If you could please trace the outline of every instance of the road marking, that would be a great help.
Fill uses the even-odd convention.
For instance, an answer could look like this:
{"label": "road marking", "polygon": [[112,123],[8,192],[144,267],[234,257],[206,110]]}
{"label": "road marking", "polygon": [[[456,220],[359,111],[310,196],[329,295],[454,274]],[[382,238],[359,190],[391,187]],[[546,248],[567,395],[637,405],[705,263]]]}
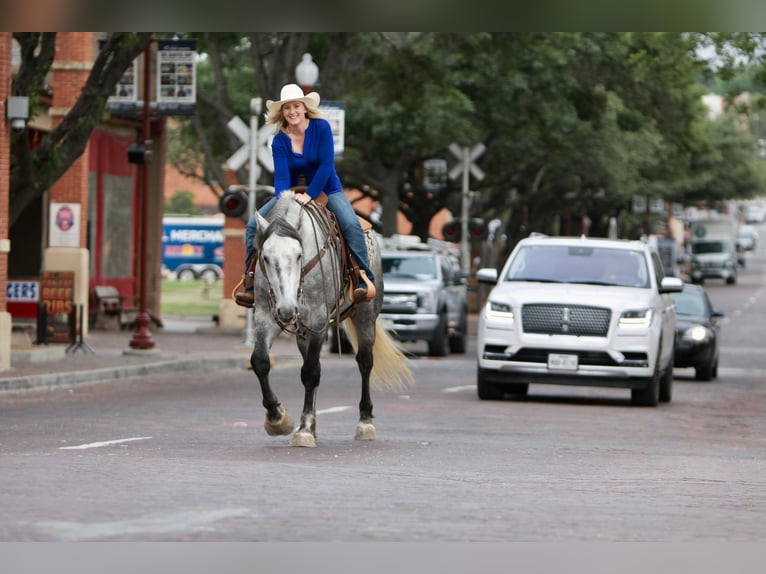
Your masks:
{"label": "road marking", "polygon": [[91,540],[128,535],[156,534],[171,533],[206,532],[217,531],[212,523],[231,518],[235,518],[244,516],[253,517],[252,511],[247,508],[223,508],[225,509],[196,510],[150,514],[129,519],[107,522],[88,523],[61,521],[43,521],[35,523],[36,527],[46,532],[51,536],[60,541],[74,541]]}
{"label": "road marking", "polygon": [[316,415],[325,414],[331,414],[336,413],[343,412],[352,408],[351,406],[335,406],[324,409],[316,410]]}
{"label": "road marking", "polygon": [[460,386],[449,387],[442,389],[442,392],[449,393],[456,393],[470,390],[472,391],[476,390],[476,385],[464,385]]}
{"label": "road marking", "polygon": [[96,448],[129,442],[143,440],[147,440],[154,437],[133,437],[131,438],[119,439],[115,440],[98,442],[91,443],[74,446],[59,447],[60,450],[81,450],[93,448]]}

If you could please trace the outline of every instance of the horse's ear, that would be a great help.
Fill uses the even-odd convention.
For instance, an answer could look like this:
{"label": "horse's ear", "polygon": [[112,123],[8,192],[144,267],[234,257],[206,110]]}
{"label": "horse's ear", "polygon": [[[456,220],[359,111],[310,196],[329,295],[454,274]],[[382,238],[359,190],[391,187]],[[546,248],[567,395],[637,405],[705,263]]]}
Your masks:
{"label": "horse's ear", "polygon": [[263,233],[268,227],[270,225],[269,221],[262,216],[256,210],[255,213],[257,224],[257,228],[259,233]]}

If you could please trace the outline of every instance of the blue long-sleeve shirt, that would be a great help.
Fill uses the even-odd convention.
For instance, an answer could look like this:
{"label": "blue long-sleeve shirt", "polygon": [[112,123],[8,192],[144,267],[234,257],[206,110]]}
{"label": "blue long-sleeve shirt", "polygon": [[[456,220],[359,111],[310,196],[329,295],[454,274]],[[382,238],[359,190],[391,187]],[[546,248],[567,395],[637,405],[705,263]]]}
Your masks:
{"label": "blue long-sleeve shirt", "polygon": [[272,150],[274,161],[274,186],[277,198],[283,191],[299,185],[299,176],[304,174],[308,186],[307,193],[313,200],[323,192],[328,195],[341,191],[342,186],[334,166],[334,145],[331,127],[328,121],[318,118],[311,119],[304,135],[303,154],[297,154],[292,149],[292,144],[288,135],[281,131],[276,134],[272,143]]}

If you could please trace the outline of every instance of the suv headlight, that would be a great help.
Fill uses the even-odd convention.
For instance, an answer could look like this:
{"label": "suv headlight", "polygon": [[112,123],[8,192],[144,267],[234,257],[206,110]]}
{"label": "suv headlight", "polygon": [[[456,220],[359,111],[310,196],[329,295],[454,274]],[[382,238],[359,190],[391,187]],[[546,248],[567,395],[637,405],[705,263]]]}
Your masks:
{"label": "suv headlight", "polygon": [[627,310],[623,312],[619,320],[619,328],[648,328],[652,322],[653,310],[650,308],[641,309]]}
{"label": "suv headlight", "polygon": [[489,300],[485,306],[485,314],[488,319],[497,319],[514,322],[514,314],[511,305],[504,303]]}

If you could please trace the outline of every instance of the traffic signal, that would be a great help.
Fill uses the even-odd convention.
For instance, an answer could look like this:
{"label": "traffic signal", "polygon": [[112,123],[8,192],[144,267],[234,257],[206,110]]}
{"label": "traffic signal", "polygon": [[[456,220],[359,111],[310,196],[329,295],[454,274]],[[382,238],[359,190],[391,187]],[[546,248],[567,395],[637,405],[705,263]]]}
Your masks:
{"label": "traffic signal", "polygon": [[444,224],[442,228],[442,234],[445,241],[457,243],[460,242],[462,233],[461,232],[461,220],[454,219]]}
{"label": "traffic signal", "polygon": [[229,217],[240,217],[246,210],[248,206],[248,199],[244,194],[236,190],[228,190],[219,198],[219,210],[225,215]]}
{"label": "traffic signal", "polygon": [[471,219],[468,224],[468,228],[469,236],[471,240],[478,241],[483,241],[487,239],[488,235],[488,231],[487,224],[483,220],[479,219]]}

